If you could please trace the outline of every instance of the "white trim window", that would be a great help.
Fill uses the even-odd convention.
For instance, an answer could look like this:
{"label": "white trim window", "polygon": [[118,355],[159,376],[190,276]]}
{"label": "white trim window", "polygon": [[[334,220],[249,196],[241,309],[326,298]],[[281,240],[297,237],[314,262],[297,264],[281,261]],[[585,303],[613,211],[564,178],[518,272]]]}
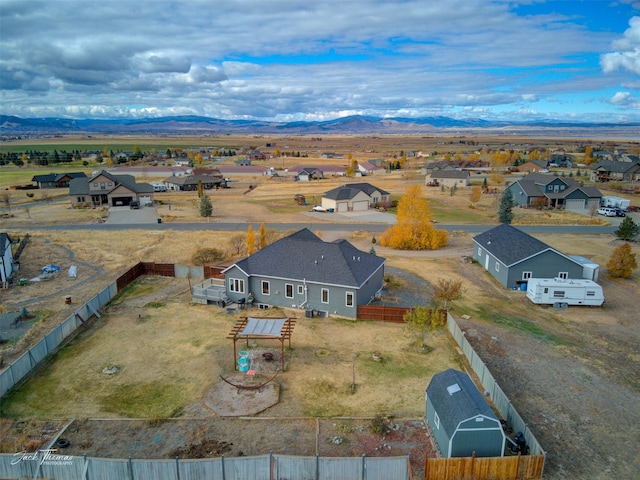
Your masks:
{"label": "white trim window", "polygon": [[479,247],[477,252],[479,257],[481,257],[483,253],[483,251],[481,247]]}
{"label": "white trim window", "polygon": [[303,295],[304,293],[304,286],[302,285],[298,285],[297,287],[297,291],[298,295]]}
{"label": "white trim window", "polygon": [[294,286],[291,284],[285,284],[284,288],[285,292],[285,298],[294,298]]}
{"label": "white trim window", "polygon": [[270,295],[270,282],[268,281],[263,281],[265,280],[261,281],[261,291],[263,295]]}
{"label": "white trim window", "polygon": [[438,430],[440,427],[440,420],[438,415],[437,412],[434,412],[434,424]]}
{"label": "white trim window", "polygon": [[347,291],[346,294],[345,301],[346,299],[346,306],[349,307],[353,307],[354,305],[354,301],[355,297],[353,292],[351,292]]}
{"label": "white trim window", "polygon": [[231,292],[240,293],[244,293],[245,291],[245,283],[244,279],[234,278],[229,278],[229,291]]}
{"label": "white trim window", "polygon": [[527,280],[531,278],[532,278],[532,272],[530,271],[526,271],[522,273],[522,280]]}
{"label": "white trim window", "polygon": [[321,291],[321,302],[324,304],[328,304],[329,302],[329,290],[325,288],[322,288]]}
{"label": "white trim window", "polygon": [[563,279],[568,279],[568,272],[559,272],[558,274],[558,278]]}
{"label": "white trim window", "polygon": [[495,264],[495,271],[498,272],[499,272],[500,268],[500,265],[497,261]]}

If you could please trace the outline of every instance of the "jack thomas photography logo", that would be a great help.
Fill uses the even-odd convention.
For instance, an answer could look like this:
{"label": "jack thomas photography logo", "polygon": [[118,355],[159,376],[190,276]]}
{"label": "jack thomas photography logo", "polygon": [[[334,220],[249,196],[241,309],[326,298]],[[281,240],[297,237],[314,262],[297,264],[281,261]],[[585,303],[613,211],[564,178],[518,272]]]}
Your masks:
{"label": "jack thomas photography logo", "polygon": [[29,452],[23,451],[15,453],[10,465],[16,465],[21,462],[26,462],[30,461],[37,462],[41,465],[53,465],[60,466],[67,465],[72,465],[74,457],[67,455],[60,455],[56,453],[58,449],[43,449],[33,452]]}

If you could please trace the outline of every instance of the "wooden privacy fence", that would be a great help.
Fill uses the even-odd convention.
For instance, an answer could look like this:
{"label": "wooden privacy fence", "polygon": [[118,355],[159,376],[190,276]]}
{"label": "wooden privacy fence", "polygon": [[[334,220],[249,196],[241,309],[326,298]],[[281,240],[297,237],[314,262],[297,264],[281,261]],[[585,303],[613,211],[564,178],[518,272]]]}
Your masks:
{"label": "wooden privacy fence", "polygon": [[191,278],[202,278],[206,279],[211,278],[224,278],[223,270],[228,267],[222,266],[209,266],[185,267],[167,263],[139,262],[118,278],[116,284],[119,292],[142,275],[152,275],[172,277]]}
{"label": "wooden privacy fence", "polygon": [[544,464],[544,455],[524,456],[519,456],[478,458],[474,457],[448,458],[427,458],[425,464],[425,473],[424,480],[472,479],[477,480],[514,480],[537,479],[541,478]]}
{"label": "wooden privacy fence", "polygon": [[[357,318],[360,320],[366,320],[381,321],[397,323],[404,323],[404,316],[406,312],[413,310],[413,308],[405,307],[400,307],[369,305],[358,305]],[[438,312],[440,316],[441,323],[444,325],[447,320],[447,310],[443,309],[439,309]]]}

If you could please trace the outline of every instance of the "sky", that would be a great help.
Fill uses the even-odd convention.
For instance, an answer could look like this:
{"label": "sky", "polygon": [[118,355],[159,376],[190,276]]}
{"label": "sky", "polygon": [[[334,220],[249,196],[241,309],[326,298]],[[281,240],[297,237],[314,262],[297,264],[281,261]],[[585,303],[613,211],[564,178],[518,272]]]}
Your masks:
{"label": "sky", "polygon": [[17,116],[110,119],[194,115],[225,119],[256,119],[276,121],[322,121],[353,115],[414,118],[444,116],[453,118],[516,121],[558,120],[563,121],[608,122],[640,121],[640,0],[499,0],[204,0],[167,1],[163,0],[0,0],[0,114]]}

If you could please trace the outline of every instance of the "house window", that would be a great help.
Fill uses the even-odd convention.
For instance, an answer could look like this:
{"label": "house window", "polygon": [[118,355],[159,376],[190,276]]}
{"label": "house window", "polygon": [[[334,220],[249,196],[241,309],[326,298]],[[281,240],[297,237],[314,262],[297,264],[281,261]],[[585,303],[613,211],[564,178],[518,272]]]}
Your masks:
{"label": "house window", "polygon": [[294,296],[294,289],[292,284],[285,284],[285,298],[293,298]]}
{"label": "house window", "polygon": [[98,183],[96,182],[94,182],[93,185],[96,189],[98,187]]}
{"label": "house window", "polygon": [[564,298],[565,296],[565,291],[558,291],[554,290],[553,295],[554,298]]}
{"label": "house window", "polygon": [[568,279],[568,272],[559,272],[558,277],[558,278],[563,279]]}
{"label": "house window", "polygon": [[324,288],[322,288],[321,291],[321,302],[327,304],[325,303],[329,303],[329,290]]}
{"label": "house window", "polygon": [[229,281],[229,290],[232,292],[240,293],[244,293],[245,291],[245,283],[243,279],[230,278]]}
{"label": "house window", "polygon": [[532,272],[528,271],[526,271],[522,273],[522,279],[524,280],[528,280],[526,279],[532,278]]}
{"label": "house window", "polygon": [[261,284],[261,288],[262,294],[267,295],[271,294],[270,293],[270,282],[266,281],[262,281]]}
{"label": "house window", "polygon": [[440,427],[440,420],[438,415],[437,412],[434,412],[434,424],[438,430]]}
{"label": "house window", "polygon": [[304,286],[302,285],[298,285],[297,291],[299,295],[302,295],[304,292]]}
{"label": "house window", "polygon": [[478,248],[478,256],[481,257],[483,252],[482,249],[483,248]]}
{"label": "house window", "polygon": [[85,197],[81,196],[80,196],[78,197],[77,198],[77,203],[84,203],[85,201]]}
{"label": "house window", "polygon": [[354,296],[353,292],[346,292],[346,306],[349,307],[353,307],[354,305]]}
{"label": "house window", "polygon": [[107,188],[105,186],[105,182],[101,182],[100,184],[100,188],[103,189]]}
{"label": "house window", "polygon": [[499,264],[497,261],[495,264],[495,271],[498,272],[499,272]]}

